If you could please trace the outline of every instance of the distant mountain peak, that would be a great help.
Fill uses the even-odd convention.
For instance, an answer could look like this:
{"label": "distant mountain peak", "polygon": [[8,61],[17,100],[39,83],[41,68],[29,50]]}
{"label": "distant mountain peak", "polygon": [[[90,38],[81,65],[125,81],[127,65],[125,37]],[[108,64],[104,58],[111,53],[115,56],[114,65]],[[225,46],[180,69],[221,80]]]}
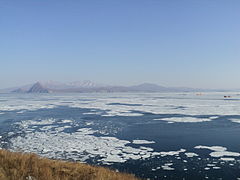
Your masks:
{"label": "distant mountain peak", "polygon": [[145,83],[137,85],[131,87],[133,90],[138,91],[154,92],[157,92],[166,91],[169,89],[167,88],[162,86],[156,85],[158,84],[148,83]]}
{"label": "distant mountain peak", "polygon": [[36,82],[27,92],[28,93],[49,93],[49,90],[43,86],[40,82]]}
{"label": "distant mountain peak", "polygon": [[86,80],[82,81],[76,81],[68,83],[66,84],[69,86],[76,87],[87,88],[100,87],[104,86],[104,85],[93,82],[89,80]]}
{"label": "distant mountain peak", "polygon": [[38,81],[33,85],[38,86],[44,86],[41,84],[42,83]]}

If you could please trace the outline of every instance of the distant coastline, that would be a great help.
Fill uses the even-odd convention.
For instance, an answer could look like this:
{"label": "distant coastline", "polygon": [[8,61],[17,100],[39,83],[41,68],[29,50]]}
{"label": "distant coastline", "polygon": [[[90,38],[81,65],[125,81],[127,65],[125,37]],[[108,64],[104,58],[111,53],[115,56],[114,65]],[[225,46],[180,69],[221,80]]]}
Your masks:
{"label": "distant coastline", "polygon": [[0,90],[0,93],[90,93],[99,92],[103,93],[120,92],[147,92],[151,93],[158,92],[205,92],[218,91],[223,92],[228,90],[210,89],[189,88],[187,87],[168,87],[162,86],[155,84],[149,83],[145,83],[137,85],[129,86],[120,86],[107,85],[99,84],[89,81],[80,81],[78,82],[65,83],[53,82],[37,82],[32,84],[20,86],[20,87],[9,88]]}

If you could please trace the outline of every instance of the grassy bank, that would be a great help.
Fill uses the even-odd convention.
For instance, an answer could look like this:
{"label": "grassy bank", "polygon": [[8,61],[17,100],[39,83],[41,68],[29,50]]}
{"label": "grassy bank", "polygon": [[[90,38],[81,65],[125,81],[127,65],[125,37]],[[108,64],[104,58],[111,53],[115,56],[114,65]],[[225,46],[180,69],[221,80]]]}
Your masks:
{"label": "grassy bank", "polygon": [[15,153],[4,150],[0,150],[0,180],[138,180],[132,175],[122,173],[118,173],[114,171],[101,167],[96,167],[85,164],[79,163],[51,160],[44,158],[42,158],[34,154],[29,154]]}

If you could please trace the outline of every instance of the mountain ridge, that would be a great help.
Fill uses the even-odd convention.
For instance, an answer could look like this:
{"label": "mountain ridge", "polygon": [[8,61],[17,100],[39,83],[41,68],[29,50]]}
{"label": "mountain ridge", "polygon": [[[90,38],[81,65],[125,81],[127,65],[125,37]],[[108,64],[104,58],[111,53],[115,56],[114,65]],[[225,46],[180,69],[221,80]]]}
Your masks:
{"label": "mountain ridge", "polygon": [[52,92],[67,93],[80,93],[101,92],[183,92],[214,91],[212,90],[202,89],[183,87],[167,87],[159,85],[152,83],[144,83],[136,85],[128,86],[121,86],[101,84],[92,82],[92,81],[87,80],[85,81],[76,81],[72,82],[64,83],[53,81],[40,81],[30,85],[27,85],[13,88],[9,88],[4,91],[7,93],[48,93]]}

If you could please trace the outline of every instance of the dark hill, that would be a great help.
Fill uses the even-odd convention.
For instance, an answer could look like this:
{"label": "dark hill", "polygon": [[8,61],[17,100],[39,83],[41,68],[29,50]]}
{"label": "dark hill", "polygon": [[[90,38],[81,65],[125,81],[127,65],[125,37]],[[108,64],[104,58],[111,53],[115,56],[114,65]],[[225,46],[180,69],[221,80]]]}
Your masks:
{"label": "dark hill", "polygon": [[35,83],[27,92],[28,93],[49,93],[49,90],[48,89],[43,87],[39,82]]}

